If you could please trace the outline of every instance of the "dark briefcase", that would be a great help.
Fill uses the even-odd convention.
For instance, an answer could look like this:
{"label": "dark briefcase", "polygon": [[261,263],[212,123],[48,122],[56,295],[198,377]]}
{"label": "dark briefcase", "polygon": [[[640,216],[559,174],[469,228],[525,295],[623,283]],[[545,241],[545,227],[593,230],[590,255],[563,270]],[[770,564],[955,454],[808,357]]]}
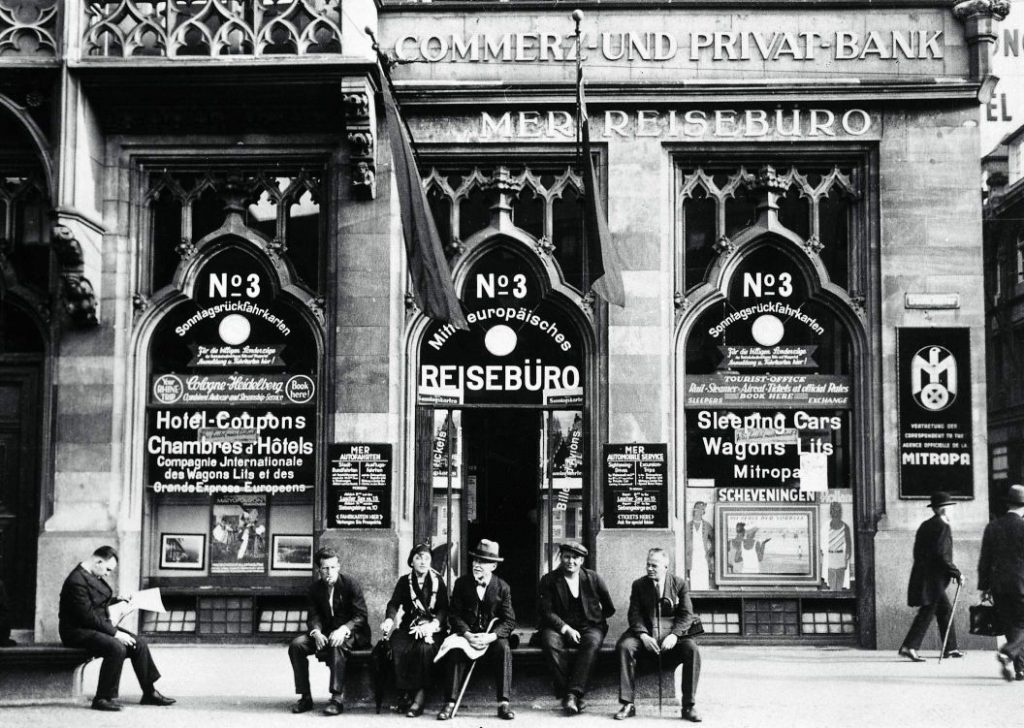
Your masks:
{"label": "dark briefcase", "polygon": [[1003,634],[1003,630],[997,617],[994,606],[990,603],[983,603],[976,605],[969,606],[970,633],[975,635],[990,636],[998,636]]}

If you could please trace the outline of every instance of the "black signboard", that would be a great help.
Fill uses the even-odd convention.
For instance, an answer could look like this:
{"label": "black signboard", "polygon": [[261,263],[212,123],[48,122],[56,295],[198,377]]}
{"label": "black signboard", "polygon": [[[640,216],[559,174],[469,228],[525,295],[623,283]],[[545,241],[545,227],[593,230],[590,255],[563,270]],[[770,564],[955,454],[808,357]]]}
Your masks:
{"label": "black signboard", "polygon": [[328,446],[329,472],[328,521],[330,528],[390,528],[392,466],[392,448],[391,444],[335,443]]}
{"label": "black signboard", "polygon": [[970,498],[974,496],[972,449],[972,407],[970,359],[970,333],[968,328],[898,328],[897,333],[897,367],[900,496],[906,498],[926,498],[936,491],[945,491],[956,497]]}
{"label": "black signboard", "polygon": [[665,443],[628,444],[606,443],[604,447],[604,522],[606,528],[668,528],[667,488],[667,447]]}

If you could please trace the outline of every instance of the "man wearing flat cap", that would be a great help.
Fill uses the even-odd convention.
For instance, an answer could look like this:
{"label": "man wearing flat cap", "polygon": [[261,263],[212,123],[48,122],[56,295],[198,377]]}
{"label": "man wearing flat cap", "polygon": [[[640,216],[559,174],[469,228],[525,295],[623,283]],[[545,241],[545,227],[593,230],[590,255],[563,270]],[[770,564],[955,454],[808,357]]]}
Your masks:
{"label": "man wearing flat cap", "polygon": [[512,667],[512,656],[509,638],[516,625],[509,584],[493,574],[497,564],[503,561],[498,543],[483,538],[470,553],[471,573],[460,576],[454,583],[449,606],[449,624],[452,634],[464,637],[469,649],[452,649],[445,654],[448,665],[448,679],[445,686],[445,704],[437,716],[437,720],[448,720],[453,717],[456,700],[464,682],[468,667],[474,659],[490,659],[497,671],[496,680],[497,716],[508,721],[516,717],[510,706]]}
{"label": "man wearing flat cap", "polygon": [[929,505],[935,515],[920,525],[916,535],[913,553],[913,563],[908,586],[908,606],[920,608],[897,654],[916,662],[926,661],[918,653],[925,634],[932,619],[937,619],[940,642],[948,635],[944,657],[962,657],[962,653],[958,648],[956,632],[951,620],[952,609],[946,590],[951,580],[963,584],[963,576],[953,561],[953,541],[947,508],[956,504],[947,492],[937,491],[932,494]]}
{"label": "man wearing flat cap", "polygon": [[[589,550],[579,542],[568,542],[560,545],[560,566],[541,578],[539,586],[538,609],[540,628],[539,637],[541,646],[553,674],[556,693],[562,700],[563,711],[568,715],[574,715],[585,710],[584,697],[598,651],[608,630],[607,619],[616,612],[604,580],[595,571],[582,567]],[[576,652],[574,661],[570,653],[574,648]]]}
{"label": "man wearing flat cap", "polygon": [[984,531],[978,568],[979,588],[983,593],[991,596],[996,615],[1005,632],[1006,642],[997,654],[1002,675],[1006,680],[1024,680],[1024,486],[1017,484],[1010,487],[1007,497],[1007,512],[1001,517],[990,522]]}

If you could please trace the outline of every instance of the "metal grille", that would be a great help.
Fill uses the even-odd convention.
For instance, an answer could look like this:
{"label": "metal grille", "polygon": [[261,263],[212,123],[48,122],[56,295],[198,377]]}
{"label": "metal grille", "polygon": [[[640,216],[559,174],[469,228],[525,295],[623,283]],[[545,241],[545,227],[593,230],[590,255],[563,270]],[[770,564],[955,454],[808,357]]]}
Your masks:
{"label": "metal grille", "polygon": [[799,635],[799,602],[795,600],[783,600],[757,599],[755,600],[745,600],[743,606],[743,635]]}

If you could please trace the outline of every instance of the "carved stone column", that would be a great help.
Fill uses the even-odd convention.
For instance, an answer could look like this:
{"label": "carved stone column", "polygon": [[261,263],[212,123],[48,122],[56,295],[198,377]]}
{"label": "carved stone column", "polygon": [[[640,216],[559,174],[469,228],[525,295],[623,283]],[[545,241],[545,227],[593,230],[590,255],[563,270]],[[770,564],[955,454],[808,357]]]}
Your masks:
{"label": "carved stone column", "polygon": [[368,78],[347,78],[342,80],[341,89],[344,104],[346,132],[350,154],[351,187],[354,196],[361,199],[373,199],[375,195],[376,161],[376,118],[373,88]]}
{"label": "carved stone column", "polygon": [[991,74],[990,64],[992,46],[996,41],[996,23],[1006,17],[1010,10],[1010,0],[963,0],[954,4],[952,13],[965,25],[965,36],[970,48],[969,63],[971,78],[983,83]]}

